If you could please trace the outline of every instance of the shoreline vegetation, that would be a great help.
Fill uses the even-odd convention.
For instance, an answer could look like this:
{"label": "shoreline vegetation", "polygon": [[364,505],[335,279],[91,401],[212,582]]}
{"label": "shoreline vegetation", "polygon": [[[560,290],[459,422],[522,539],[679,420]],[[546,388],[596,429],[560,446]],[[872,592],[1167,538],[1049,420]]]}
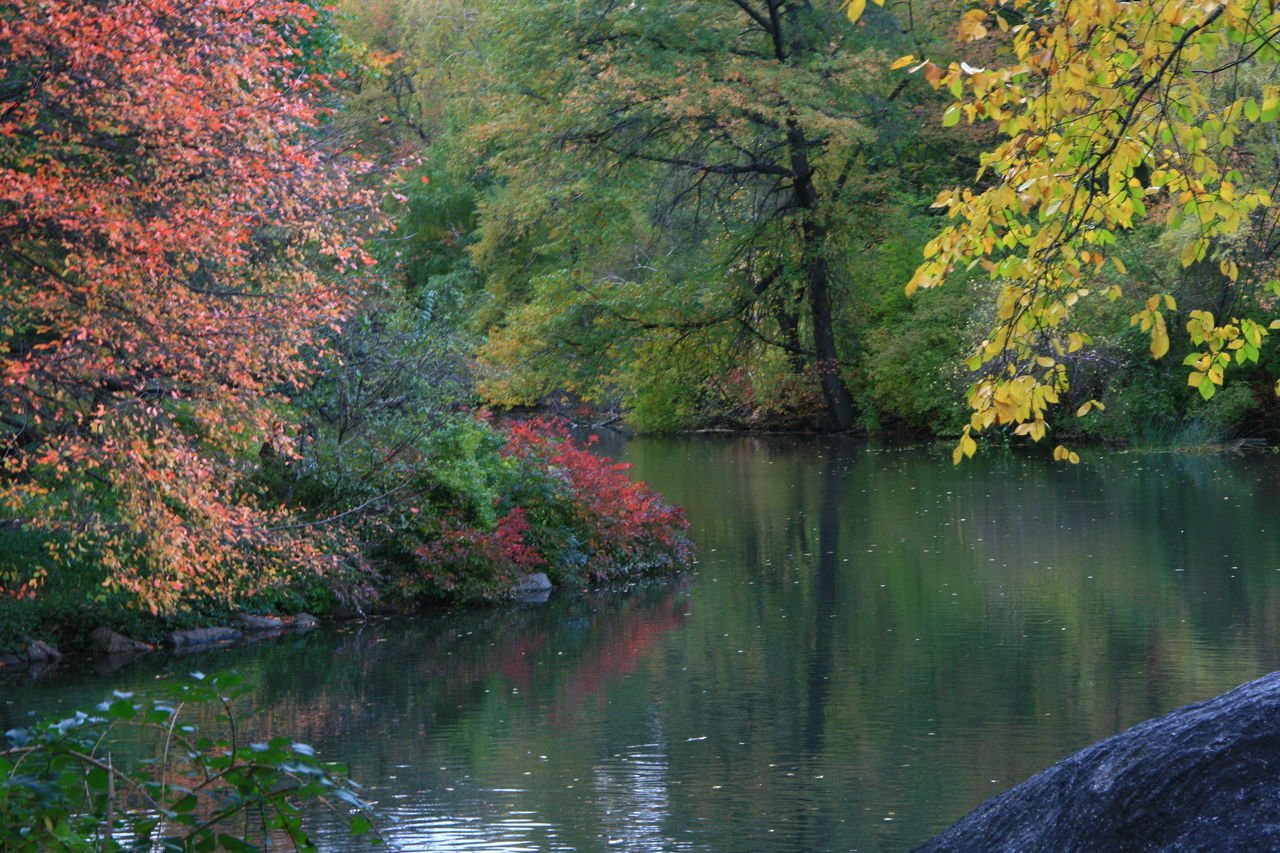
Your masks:
{"label": "shoreline vegetation", "polygon": [[[358,571],[333,578],[307,576],[266,587],[245,589],[216,601],[207,599],[160,613],[129,605],[128,597],[106,589],[103,570],[87,560],[75,575],[61,575],[25,595],[0,599],[0,671],[54,660],[67,652],[112,653],[167,645],[177,647],[312,626],[316,617],[352,618],[368,613],[402,613],[437,606],[493,603],[559,589],[578,589],[647,574],[675,571],[688,563],[694,552],[683,512],[625,474],[628,466],[590,451],[593,440],[575,441],[564,422],[541,418],[494,426],[485,412],[445,417],[402,468],[383,471],[384,482],[397,482],[397,489],[364,482],[378,500],[363,500],[361,514],[348,533],[358,544]],[[28,553],[38,559],[39,542],[28,542],[27,549],[9,549],[1,559],[12,573]],[[318,473],[291,480],[300,491]],[[284,465],[275,475],[288,473],[293,465]],[[225,633],[203,631],[219,626]]]}

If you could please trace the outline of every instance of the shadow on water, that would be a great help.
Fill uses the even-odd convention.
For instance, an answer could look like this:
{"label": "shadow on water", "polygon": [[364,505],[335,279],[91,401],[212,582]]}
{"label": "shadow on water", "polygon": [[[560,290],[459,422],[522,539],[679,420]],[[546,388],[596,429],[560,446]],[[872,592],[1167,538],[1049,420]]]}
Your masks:
{"label": "shadow on water", "polygon": [[[635,464],[635,474],[687,508],[702,552],[695,570],[680,578],[580,596],[555,596],[548,605],[457,611],[411,620],[385,620],[188,658],[148,658],[114,674],[0,684],[0,726],[95,700],[112,688],[134,689],[166,673],[236,667],[257,685],[261,728],[291,733],[352,768],[394,823],[392,838],[408,850],[534,850],[719,851],[903,850],[931,836],[978,803],[1078,748],[1144,719],[1276,669],[1280,653],[1280,541],[1273,517],[1280,481],[1277,459],[1089,454],[1079,467],[1060,466],[1037,454],[989,454],[957,469],[943,447],[886,448],[844,439],[713,437],[633,441],[607,450]],[[353,851],[335,834],[325,849]]]}

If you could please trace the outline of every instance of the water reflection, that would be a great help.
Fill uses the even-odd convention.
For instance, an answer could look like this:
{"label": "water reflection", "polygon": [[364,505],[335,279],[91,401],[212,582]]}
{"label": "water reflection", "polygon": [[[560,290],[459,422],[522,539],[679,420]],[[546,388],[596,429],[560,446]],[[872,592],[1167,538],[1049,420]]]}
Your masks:
{"label": "water reflection", "polygon": [[[1280,562],[1272,515],[1280,473],[1274,459],[1091,454],[1077,467],[1057,466],[1041,456],[991,455],[955,469],[945,448],[886,449],[848,441],[726,438],[636,441],[617,449],[645,480],[688,508],[702,552],[696,572],[680,580],[502,610],[461,611],[409,622],[380,622],[192,659],[144,661],[111,676],[0,685],[0,726],[23,720],[26,710],[84,704],[111,687],[133,688],[169,670],[236,666],[258,685],[262,727],[287,731],[350,766],[395,823],[391,838],[406,850],[806,851],[908,849],[992,795],[1077,748],[1136,722],[1277,668],[1280,621]],[[335,828],[329,849],[344,849]]]}

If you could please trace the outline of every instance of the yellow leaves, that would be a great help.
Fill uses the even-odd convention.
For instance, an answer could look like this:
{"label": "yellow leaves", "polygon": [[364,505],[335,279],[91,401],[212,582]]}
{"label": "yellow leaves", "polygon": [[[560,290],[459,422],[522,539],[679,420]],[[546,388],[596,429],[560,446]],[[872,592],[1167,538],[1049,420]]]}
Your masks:
{"label": "yellow leaves", "polygon": [[953,451],[952,458],[953,464],[959,464],[963,458],[972,458],[976,451],[977,447],[975,440],[971,436],[971,426],[966,426],[963,431],[961,437]]}
{"label": "yellow leaves", "polygon": [[1268,87],[1263,91],[1268,93],[1264,97],[1259,113],[1259,121],[1264,122],[1274,122],[1280,115],[1280,93],[1276,92],[1275,87]]}
{"label": "yellow leaves", "polygon": [[911,64],[915,61],[914,55],[908,54],[894,61],[889,67],[890,70],[896,70]]}
{"label": "yellow leaves", "polygon": [[[982,189],[959,189],[939,196],[936,206],[947,211],[948,225],[931,243],[907,290],[942,284],[953,271],[985,268],[999,289],[990,313],[992,329],[967,365],[980,375],[970,392],[974,432],[995,424],[1013,424],[1015,434],[1041,437],[1041,407],[1066,387],[1055,361],[1089,343],[1085,329],[1063,334],[1087,289],[1117,301],[1130,271],[1114,251],[1121,231],[1152,220],[1167,221],[1169,235],[1186,235],[1174,253],[1188,267],[1239,244],[1234,237],[1273,204],[1267,190],[1250,186],[1240,149],[1249,123],[1280,121],[1280,86],[1253,77],[1244,97],[1227,96],[1208,69],[1234,55],[1250,32],[1280,25],[1280,10],[1249,0],[1162,0],[1161,4],[1097,0],[1057,4],[1034,26],[998,20],[989,6],[964,13],[957,31],[961,39],[981,38],[997,26],[1007,31],[1014,58],[1003,67],[921,62],[927,81],[955,97],[942,113],[943,126],[988,119],[997,125],[1002,141],[980,157]],[[1256,360],[1267,327],[1234,319],[1220,328],[1211,314],[1192,312],[1187,331],[1202,349],[1188,382],[1208,399],[1220,385],[1227,365]],[[1164,358],[1172,348],[1166,313],[1179,310],[1171,294],[1155,294],[1129,320],[1150,336],[1151,357]],[[1211,258],[1226,281],[1243,284],[1252,273],[1230,257]],[[917,62],[913,55],[893,64],[900,68]],[[1097,401],[1088,401],[1078,413],[1093,411]]]}
{"label": "yellow leaves", "polygon": [[1180,257],[1181,266],[1188,267],[1204,258],[1209,248],[1209,242],[1205,237],[1200,237],[1187,246],[1183,251]]}
{"label": "yellow leaves", "polygon": [[1138,325],[1142,331],[1150,331],[1151,337],[1150,350],[1154,359],[1158,359],[1167,354],[1170,344],[1167,328],[1161,309],[1162,302],[1172,308],[1173,298],[1166,295],[1157,294],[1148,298],[1145,308],[1130,317],[1130,326]]}
{"label": "yellow leaves", "polygon": [[1088,414],[1091,410],[1096,409],[1100,411],[1105,410],[1105,406],[1100,402],[1091,399],[1082,404],[1076,411],[1076,417],[1083,417]]}
{"label": "yellow leaves", "polygon": [[[856,23],[861,17],[865,9],[866,4],[866,0],[849,0],[846,9],[846,13],[850,21]],[[886,0],[871,0],[878,5],[883,6]]]}
{"label": "yellow leaves", "polygon": [[956,37],[958,41],[975,41],[986,37],[988,31],[984,23],[988,14],[982,9],[972,9],[964,14],[957,28]]}
{"label": "yellow leaves", "polygon": [[1214,338],[1217,328],[1213,313],[1205,310],[1192,310],[1189,315],[1187,330],[1194,344],[1200,344]]}
{"label": "yellow leaves", "polygon": [[1164,356],[1168,352],[1170,345],[1167,329],[1162,315],[1156,314],[1156,321],[1152,330],[1150,350],[1153,358],[1158,359]]}
{"label": "yellow leaves", "polygon": [[1038,419],[1033,421],[1024,422],[1018,425],[1014,431],[1015,435],[1029,436],[1034,441],[1039,441],[1045,434],[1047,426],[1043,419]]}
{"label": "yellow leaves", "polygon": [[1233,319],[1219,326],[1211,312],[1200,310],[1191,311],[1187,327],[1193,343],[1205,346],[1205,350],[1191,353],[1183,360],[1183,364],[1192,368],[1186,384],[1196,388],[1204,399],[1211,399],[1224,381],[1225,369],[1233,363],[1242,364],[1248,361],[1258,362],[1263,337],[1269,334],[1267,327],[1250,319]]}

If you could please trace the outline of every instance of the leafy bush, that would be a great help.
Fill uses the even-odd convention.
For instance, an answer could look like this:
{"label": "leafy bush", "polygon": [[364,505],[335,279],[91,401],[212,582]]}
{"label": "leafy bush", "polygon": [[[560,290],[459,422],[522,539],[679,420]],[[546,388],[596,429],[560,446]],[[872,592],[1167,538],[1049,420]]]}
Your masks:
{"label": "leafy bush", "polygon": [[[505,596],[518,575],[542,567],[558,585],[578,587],[637,572],[673,568],[688,560],[692,547],[683,534],[688,525],[681,510],[665,503],[643,484],[626,477],[626,466],[596,455],[569,437],[566,426],[545,419],[517,423],[507,428],[501,453],[502,479],[491,511],[481,512],[466,498],[473,490],[460,494],[454,510],[441,514],[421,514],[422,520],[396,537],[403,551],[390,571],[394,590],[409,598],[495,599]],[[434,476],[424,468],[423,477]]]}
{"label": "leafy bush", "polygon": [[[195,673],[190,680],[161,684],[154,695],[141,699],[121,692],[92,711],[7,732],[0,753],[0,849],[21,853],[50,850],[81,851],[258,851],[270,846],[271,839],[284,839],[297,851],[319,850],[305,828],[300,803],[317,800],[351,813],[348,828],[357,835],[372,830],[367,805],[339,766],[319,761],[310,747],[279,736],[264,742],[244,742],[235,703],[247,690],[236,675],[205,676]],[[220,733],[213,735],[195,725],[210,718]]]}

